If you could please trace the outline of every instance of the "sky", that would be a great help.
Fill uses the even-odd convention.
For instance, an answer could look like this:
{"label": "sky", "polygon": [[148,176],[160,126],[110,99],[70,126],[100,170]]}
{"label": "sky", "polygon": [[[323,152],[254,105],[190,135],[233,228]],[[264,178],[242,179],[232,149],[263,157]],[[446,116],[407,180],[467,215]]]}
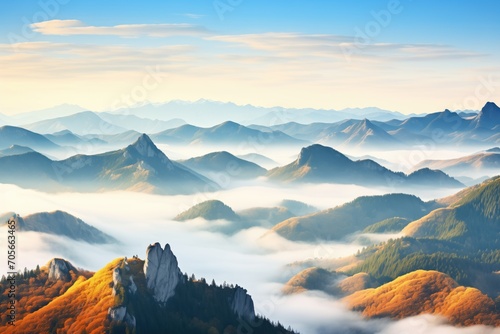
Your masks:
{"label": "sky", "polygon": [[114,110],[121,107],[178,100],[196,101],[201,98],[262,106],[303,107],[334,109],[373,106],[409,114],[445,110],[480,109],[486,101],[500,101],[500,19],[500,2],[492,0],[467,1],[395,0],[326,1],[270,0],[210,0],[202,1],[168,0],[156,1],[36,0],[13,1],[0,2],[0,114],[12,115],[68,103],[96,111]]}

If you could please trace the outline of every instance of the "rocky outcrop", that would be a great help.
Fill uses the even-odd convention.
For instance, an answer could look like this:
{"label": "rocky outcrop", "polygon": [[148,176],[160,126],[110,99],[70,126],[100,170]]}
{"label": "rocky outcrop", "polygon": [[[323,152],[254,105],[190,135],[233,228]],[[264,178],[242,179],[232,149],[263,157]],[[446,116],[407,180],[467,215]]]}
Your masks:
{"label": "rocky outcrop", "polygon": [[170,249],[170,245],[167,243],[164,250],[159,243],[155,243],[147,247],[146,258],[144,265],[144,272],[146,279],[148,289],[151,291],[155,300],[161,303],[166,303],[175,293],[175,289],[179,283],[184,279],[178,265],[177,259]]}
{"label": "rocky outcrop", "polygon": [[133,328],[135,328],[136,324],[136,319],[128,313],[126,307],[124,306],[116,306],[118,307],[113,307],[108,309],[108,314],[111,321],[122,322],[129,326]]}
{"label": "rocky outcrop", "polygon": [[48,271],[48,280],[53,281],[60,280],[67,281],[71,281],[72,278],[70,272],[71,271],[75,272],[73,273],[78,273],[77,269],[69,262],[59,258],[51,259],[47,265]]}
{"label": "rocky outcrop", "polygon": [[[114,268],[112,277],[113,279],[113,285],[112,296],[120,296],[121,294],[127,294],[127,291],[133,294],[138,290],[133,280],[132,276],[129,276],[129,280],[126,279],[126,275],[130,274],[130,268],[126,256],[122,261],[120,265]],[[117,305],[108,309],[108,316],[111,321],[122,322],[131,328],[135,328],[136,324],[136,320],[134,316],[129,313],[125,305],[125,296],[123,295],[121,297],[122,301]]]}
{"label": "rocky outcrop", "polygon": [[248,295],[247,290],[243,289],[242,287],[236,286],[234,295],[230,301],[231,308],[234,312],[236,314],[240,317],[247,320],[255,320],[255,315],[254,304],[252,299],[250,295]]}

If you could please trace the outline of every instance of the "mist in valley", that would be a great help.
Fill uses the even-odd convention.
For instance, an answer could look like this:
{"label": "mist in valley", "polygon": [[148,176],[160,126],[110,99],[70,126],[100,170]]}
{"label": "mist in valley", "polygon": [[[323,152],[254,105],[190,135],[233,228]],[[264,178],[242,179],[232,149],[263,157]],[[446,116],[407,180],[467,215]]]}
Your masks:
{"label": "mist in valley", "polygon": [[[349,256],[366,246],[397,237],[393,234],[383,234],[351,235],[340,241],[310,243],[289,241],[263,227],[257,226],[242,230],[232,235],[213,232],[213,226],[231,224],[225,221],[207,221],[200,218],[185,222],[173,221],[175,216],[196,204],[211,199],[218,199],[237,211],[257,207],[274,207],[283,199],[291,199],[303,202],[322,210],[346,203],[360,196],[379,195],[396,191],[415,194],[425,201],[453,194],[457,189],[429,189],[423,188],[393,189],[389,187],[372,188],[350,185],[328,184],[278,185],[261,178],[254,181],[239,181],[220,191],[185,195],[167,196],[121,191],[94,193],[44,193],[4,184],[0,185],[2,207],[22,216],[37,212],[63,210],[119,240],[117,244],[93,245],[59,236],[28,232],[20,232],[18,240],[19,268],[33,268],[38,264],[42,265],[54,257],[63,257],[78,267],[95,271],[117,257],[137,255],[143,259],[147,245],[157,242],[170,244],[183,272],[196,274],[197,279],[203,277],[209,282],[214,279],[218,285],[224,282],[241,285],[249,291],[255,303],[256,312],[304,333],[465,333],[499,333],[500,331],[478,327],[462,329],[448,326],[440,319],[429,316],[420,316],[399,321],[379,320],[364,320],[360,314],[350,311],[336,298],[314,290],[297,295],[286,296],[281,293],[281,286],[300,269],[287,264],[314,259],[340,258]],[[278,152],[266,151],[266,155],[281,163],[292,161],[297,152],[291,149]],[[387,153],[384,158],[396,164],[401,157],[401,151],[391,155]],[[178,152],[178,156],[193,156],[206,151]],[[225,175],[223,170],[219,181],[231,179],[231,175]],[[0,269],[7,271],[3,263]],[[358,155],[364,152],[351,152]]]}

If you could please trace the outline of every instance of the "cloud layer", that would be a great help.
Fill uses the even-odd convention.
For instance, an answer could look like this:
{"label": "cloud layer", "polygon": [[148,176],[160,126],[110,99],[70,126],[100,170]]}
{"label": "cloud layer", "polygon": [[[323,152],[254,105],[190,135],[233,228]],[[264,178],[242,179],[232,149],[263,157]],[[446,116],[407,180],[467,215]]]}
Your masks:
{"label": "cloud layer", "polygon": [[189,24],[127,24],[111,26],[94,26],[88,25],[78,20],[51,20],[31,24],[30,26],[34,31],[44,35],[60,35],[64,36],[73,35],[109,35],[123,37],[137,37],[141,36],[160,37],[183,36],[201,36],[208,33],[207,29],[200,26]]}

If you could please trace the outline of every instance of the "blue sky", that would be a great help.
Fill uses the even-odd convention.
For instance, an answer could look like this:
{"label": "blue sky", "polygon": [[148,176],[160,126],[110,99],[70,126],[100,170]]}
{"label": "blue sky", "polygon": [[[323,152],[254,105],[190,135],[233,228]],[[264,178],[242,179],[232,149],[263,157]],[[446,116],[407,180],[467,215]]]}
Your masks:
{"label": "blue sky", "polygon": [[[78,104],[93,110],[111,110],[124,95],[135,95],[131,103],[160,102],[176,99],[195,100],[202,98],[267,106],[335,108],[376,106],[408,113],[453,109],[477,109],[485,102],[500,97],[500,26],[498,1],[432,1],[428,0],[320,1],[276,0],[138,1],[27,0],[23,1],[4,1],[0,5],[0,113],[9,114],[44,108],[63,103]],[[142,89],[153,67],[157,72],[155,84]]]}

